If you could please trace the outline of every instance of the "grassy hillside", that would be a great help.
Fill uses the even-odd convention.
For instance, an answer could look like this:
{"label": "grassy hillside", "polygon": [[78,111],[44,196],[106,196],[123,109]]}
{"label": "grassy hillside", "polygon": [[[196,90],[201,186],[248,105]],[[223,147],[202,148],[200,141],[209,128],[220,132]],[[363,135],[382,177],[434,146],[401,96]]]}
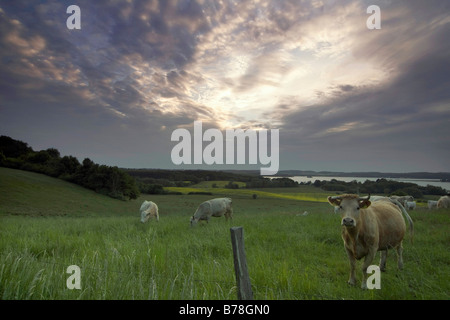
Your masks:
{"label": "grassy hillside", "polygon": [[[32,173],[0,168],[0,299],[236,299],[236,292],[229,227],[243,225],[248,265],[255,299],[450,299],[450,255],[448,251],[450,219],[450,210],[416,210],[411,212],[415,225],[416,234],[414,245],[410,244],[408,237],[404,243],[405,270],[397,271],[395,252],[391,252],[388,258],[388,271],[381,274],[381,290],[363,290],[347,285],[349,267],[340,236],[340,218],[333,214],[331,206],[323,202],[297,200],[291,190],[269,190],[269,195],[261,192],[255,201],[245,192],[257,192],[252,190],[218,189],[233,198],[234,218],[230,223],[223,218],[214,218],[208,223],[190,229],[189,220],[199,203],[212,197],[203,195],[155,196],[145,195],[134,201],[114,200],[63,181]],[[160,222],[152,221],[144,225],[139,222],[139,206],[144,199],[156,201],[160,210]],[[65,286],[68,275],[65,270],[70,264],[81,267],[81,290],[70,290]],[[304,194],[314,194],[313,190],[302,190]]]}
{"label": "grassy hillside", "polygon": [[105,196],[71,183],[41,174],[25,171],[0,167],[0,193],[5,201],[0,201],[0,215],[54,216],[66,216],[115,215],[127,215],[136,211],[136,205],[134,201],[122,201]]}

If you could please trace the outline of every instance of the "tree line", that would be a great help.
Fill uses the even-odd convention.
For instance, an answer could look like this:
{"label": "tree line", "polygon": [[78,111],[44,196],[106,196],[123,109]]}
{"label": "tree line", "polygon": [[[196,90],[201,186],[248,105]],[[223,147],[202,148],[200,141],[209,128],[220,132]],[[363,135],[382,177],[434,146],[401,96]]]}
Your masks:
{"label": "tree line", "polygon": [[26,143],[7,136],[0,136],[0,166],[46,174],[49,176],[62,179],[82,186],[113,198],[125,200],[128,199],[136,199],[140,193],[134,178],[121,169],[117,167],[96,164],[87,157],[80,163],[76,157],[70,155],[61,157],[60,152],[54,148],[50,148],[45,150],[35,151]]}
{"label": "tree line", "polygon": [[[315,180],[312,184],[313,185],[327,191],[338,191],[348,193],[379,194],[403,196],[410,195],[417,199],[422,198],[426,195],[446,195],[447,193],[445,189],[437,186],[428,185],[425,187],[412,183],[400,182],[381,178],[374,181],[367,180],[362,183],[355,180],[350,182],[341,181],[334,179],[329,181],[325,180]],[[310,184],[312,183],[305,183]]]}
{"label": "tree line", "polygon": [[196,184],[202,181],[223,181],[230,180],[246,182],[251,180],[253,177],[247,174],[240,174],[224,171],[202,170],[178,170],[156,169],[125,169],[126,172],[136,178],[142,180],[155,181],[159,181],[164,184],[166,182],[173,182],[188,181],[192,184]]}
{"label": "tree line", "polygon": [[[125,169],[125,171],[136,179],[139,188],[142,193],[165,194],[164,187],[185,187],[197,184],[203,181],[230,181],[224,188],[234,189],[238,189],[239,185],[234,182],[245,182],[245,188],[262,188],[297,187],[298,183],[291,179],[286,177],[276,178],[267,178],[253,174],[245,173],[240,174],[235,172],[203,170],[176,170],[154,169]],[[214,183],[212,187],[217,187]]]}
{"label": "tree line", "polygon": [[[284,177],[271,179],[248,173],[241,173],[222,171],[198,170],[132,169],[125,169],[97,164],[86,157],[81,164],[75,156],[61,156],[57,149],[51,148],[45,150],[35,151],[24,142],[5,136],[0,136],[0,166],[36,172],[65,180],[117,199],[136,199],[141,193],[154,194],[167,194],[163,187],[175,186],[182,187],[196,184],[202,181],[231,181],[224,187],[234,189],[240,186],[234,181],[245,182],[245,188],[263,188],[296,187],[300,185],[292,179]],[[310,184],[327,191],[336,191],[350,193],[364,193],[394,195],[411,195],[417,198],[421,198],[425,195],[444,195],[448,193],[443,188],[429,185],[425,187],[412,183],[399,182],[382,178],[375,181],[367,180],[363,183],[355,181],[349,182],[339,181],[334,178],[330,181],[324,180],[299,184]]]}
{"label": "tree line", "polygon": [[299,186],[298,182],[286,177],[276,178],[271,178],[257,177],[259,178],[254,178],[250,181],[246,183],[246,188],[286,188],[297,187]]}

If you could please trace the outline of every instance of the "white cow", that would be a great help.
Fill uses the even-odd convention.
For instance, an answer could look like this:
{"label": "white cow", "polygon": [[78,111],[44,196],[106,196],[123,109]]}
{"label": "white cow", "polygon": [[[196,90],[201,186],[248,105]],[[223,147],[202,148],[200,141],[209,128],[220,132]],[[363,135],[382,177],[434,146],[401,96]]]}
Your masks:
{"label": "white cow", "polygon": [[406,207],[406,206],[405,202],[408,201],[414,201],[414,197],[409,195],[405,196],[396,196],[394,195],[389,197],[392,199],[394,199],[401,203],[402,205]]}
{"label": "white cow", "polygon": [[437,207],[438,208],[450,208],[450,196],[446,195],[447,196],[443,196],[438,200]]}
{"label": "white cow", "polygon": [[405,201],[404,203],[405,209],[412,210],[414,210],[416,207],[416,202],[414,201]]}
{"label": "white cow", "polygon": [[225,215],[226,219],[231,218],[233,213],[232,206],[232,202],[231,198],[216,198],[204,202],[200,204],[195,213],[191,218],[190,222],[192,226],[196,225],[200,220],[205,220],[208,222],[211,216],[216,217],[220,217]]}
{"label": "white cow", "polygon": [[140,208],[141,218],[141,222],[143,223],[147,222],[150,218],[156,218],[157,221],[159,221],[159,216],[158,207],[154,202],[150,201],[144,201],[141,206]]}
{"label": "white cow", "polygon": [[437,205],[438,201],[428,200],[427,206],[428,204],[428,209],[438,208],[437,207]]}

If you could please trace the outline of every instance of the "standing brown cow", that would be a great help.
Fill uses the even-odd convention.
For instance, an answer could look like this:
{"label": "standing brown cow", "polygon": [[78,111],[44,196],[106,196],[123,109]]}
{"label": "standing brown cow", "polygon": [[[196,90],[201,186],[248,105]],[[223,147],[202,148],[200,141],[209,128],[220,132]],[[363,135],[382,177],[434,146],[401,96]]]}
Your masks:
{"label": "standing brown cow", "polygon": [[[363,275],[362,288],[367,289],[367,269],[372,263],[377,251],[381,251],[380,270],[384,271],[386,267],[387,250],[390,248],[396,248],[398,255],[398,268],[403,269],[402,246],[402,242],[406,229],[405,221],[402,216],[402,211],[396,205],[389,201],[379,201],[372,203],[369,201],[370,195],[366,198],[360,198],[358,195],[350,194],[340,196],[328,197],[328,200],[331,205],[339,207],[339,211],[342,217],[342,236],[350,264],[350,277],[348,283],[352,285],[356,285],[355,271],[356,261],[364,257],[365,258],[362,268]],[[410,225],[412,232],[412,221],[405,210],[404,213]]]}

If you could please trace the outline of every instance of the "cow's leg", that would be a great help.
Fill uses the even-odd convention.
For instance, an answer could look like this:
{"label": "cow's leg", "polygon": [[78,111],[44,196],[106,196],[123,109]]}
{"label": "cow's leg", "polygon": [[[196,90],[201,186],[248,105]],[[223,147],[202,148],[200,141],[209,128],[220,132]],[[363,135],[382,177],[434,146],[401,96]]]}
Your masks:
{"label": "cow's leg", "polygon": [[353,285],[357,284],[356,283],[356,278],[355,274],[356,266],[356,259],[354,256],[353,252],[347,248],[346,247],[346,251],[349,259],[350,267],[350,275],[349,277],[348,284]]}
{"label": "cow's leg", "polygon": [[398,262],[398,269],[402,270],[403,268],[403,261],[402,252],[403,254],[402,242],[400,242],[400,243],[397,247],[397,249],[396,247],[398,258],[397,256]]}
{"label": "cow's leg", "polygon": [[365,257],[362,268],[363,275],[363,279],[361,287],[363,289],[367,289],[367,280],[368,276],[367,273],[367,269],[372,263],[375,257],[377,250],[377,246],[372,246],[374,247],[370,247],[368,253]]}
{"label": "cow's leg", "polygon": [[387,249],[382,251],[381,250],[380,267],[380,271],[385,271],[386,269],[386,261],[388,253],[388,250]]}

